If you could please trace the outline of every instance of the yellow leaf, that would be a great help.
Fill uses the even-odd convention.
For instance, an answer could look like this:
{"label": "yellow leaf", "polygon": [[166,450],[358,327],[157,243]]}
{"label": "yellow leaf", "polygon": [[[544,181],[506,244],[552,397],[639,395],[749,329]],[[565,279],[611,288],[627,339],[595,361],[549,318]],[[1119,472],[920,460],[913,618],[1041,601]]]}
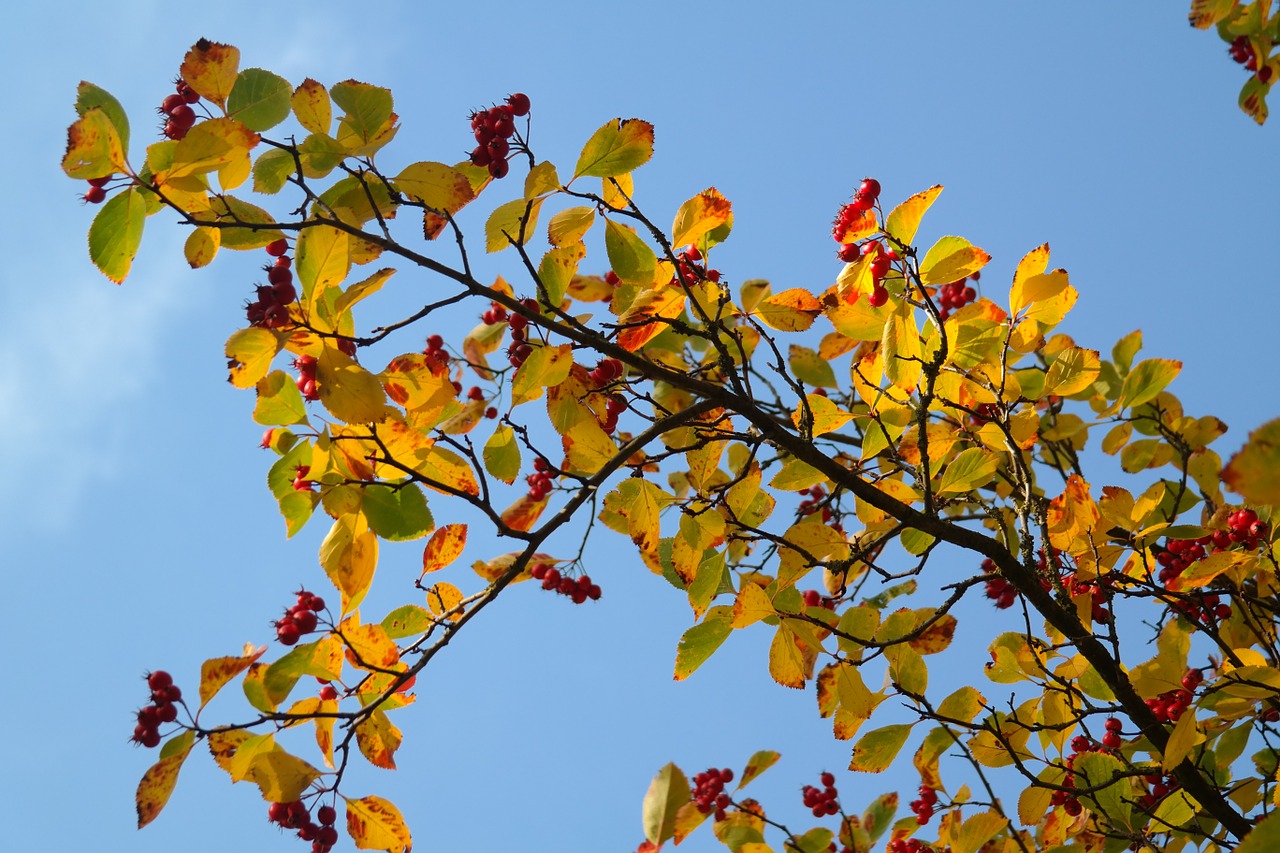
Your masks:
{"label": "yellow leaf", "polygon": [[1189,15],[1189,20],[1192,26],[1199,29],[1208,29],[1224,19],[1236,8],[1241,0],[1192,0]]}
{"label": "yellow leaf", "polygon": [[558,189],[560,185],[556,169],[553,163],[546,161],[542,161],[533,166],[526,177],[524,188],[524,198],[529,200],[545,193],[549,193]]}
{"label": "yellow leaf", "polygon": [[560,211],[550,218],[548,225],[548,240],[554,246],[559,247],[569,245],[580,241],[593,225],[595,216],[595,208],[588,206],[577,206]]}
{"label": "yellow leaf", "polygon": [[335,347],[326,346],[319,357],[316,372],[317,382],[320,399],[327,410],[336,418],[350,424],[362,424],[382,421],[386,415],[386,395],[378,378]]}
{"label": "yellow leaf", "polygon": [[201,39],[188,51],[179,69],[183,80],[203,98],[223,107],[238,75],[239,50],[232,46]]}
{"label": "yellow leaf", "polygon": [[246,178],[251,168],[250,152],[259,142],[260,136],[232,118],[212,118],[197,123],[175,147],[171,166],[162,177],[167,180],[183,179],[216,171],[229,167],[238,170],[240,181],[223,182],[223,189],[232,189]]}
{"label": "yellow leaf", "polygon": [[982,269],[990,259],[990,255],[979,248],[973,246],[963,238],[952,236],[946,236],[941,238],[929,249],[920,265],[921,282],[926,285],[942,285],[961,279]]}
{"label": "yellow leaf", "polygon": [[229,363],[231,384],[235,387],[244,389],[255,387],[260,380],[266,376],[272,362],[280,347],[280,342],[276,335],[269,330],[257,327],[250,327],[236,332],[228,339],[225,350]]}
{"label": "yellow leaf", "polygon": [[194,269],[203,267],[212,261],[220,246],[221,240],[221,229],[206,227],[197,227],[189,234],[184,246],[184,254],[190,266]]}
{"label": "yellow leaf", "polygon": [[549,497],[535,498],[525,493],[501,513],[501,521],[513,530],[528,532],[537,522],[549,502]]}
{"label": "yellow leaf", "polygon": [[882,347],[885,375],[897,387],[906,391],[914,389],[922,372],[923,352],[914,311],[909,301],[903,299],[898,302],[883,329]]}
{"label": "yellow leaf", "polygon": [[445,164],[436,162],[418,162],[408,166],[392,179],[393,184],[403,193],[441,213],[456,214],[474,198],[472,187],[467,177],[457,170]]}
{"label": "yellow leaf", "polygon": [[410,353],[395,357],[379,376],[387,395],[396,403],[408,410],[429,409],[439,409],[455,399],[456,392],[451,383],[448,369],[421,353]]}
{"label": "yellow leaf", "polygon": [[427,590],[426,599],[429,608],[433,615],[446,621],[454,621],[457,617],[455,610],[464,598],[461,592],[456,586],[443,582],[434,585]]}
{"label": "yellow leaf", "polygon": [[544,388],[559,385],[567,379],[573,366],[572,346],[568,344],[557,346],[544,346],[536,347],[517,371],[512,383],[512,406],[518,405],[541,397]]}
{"label": "yellow leaf", "polygon": [[712,186],[682,204],[675,217],[672,228],[672,246],[683,246],[687,244],[698,245],[700,240],[708,233],[730,221],[732,215],[730,202]]}
{"label": "yellow leaf", "polygon": [[[841,428],[855,417],[853,414],[840,410],[838,406],[826,396],[817,394],[806,394],[806,400],[809,411],[812,415],[812,423],[809,432],[812,437],[817,437]],[[805,406],[798,404],[796,411],[792,413],[792,420],[798,429],[804,431],[803,423],[806,419]]]}
{"label": "yellow leaf", "polygon": [[1169,736],[1164,752],[1162,762],[1163,772],[1167,774],[1185,758],[1195,746],[1205,741],[1206,737],[1204,733],[1199,730],[1194,709],[1187,709],[1178,720]]}
{"label": "yellow leaf", "polygon": [[248,644],[243,655],[232,657],[222,657],[206,660],[201,666],[201,678],[199,686],[200,706],[202,709],[209,701],[226,683],[245,670],[265,653],[267,646],[255,648]]}
{"label": "yellow leaf", "polygon": [[608,122],[595,132],[585,145],[575,168],[574,177],[589,176],[607,178],[627,174],[647,162],[652,157],[654,140],[654,128],[650,123],[637,119],[615,119]]}
{"label": "yellow leaf", "polygon": [[911,245],[922,217],[944,188],[940,184],[915,194],[897,205],[886,219],[884,231],[903,245]]}
{"label": "yellow leaf", "polygon": [[1071,346],[1058,353],[1050,366],[1045,379],[1044,394],[1067,396],[1081,392],[1090,387],[1099,374],[1101,363],[1098,351]]}
{"label": "yellow leaf", "polygon": [[147,825],[158,816],[174,790],[180,770],[194,743],[194,733],[188,730],[174,737],[162,747],[160,760],[148,769],[140,781],[135,797],[139,829]]}
{"label": "yellow leaf", "polygon": [[904,744],[911,731],[911,724],[900,724],[875,729],[863,735],[855,745],[849,769],[860,772],[881,773],[891,765]]}
{"label": "yellow leaf", "polygon": [[512,245],[524,245],[536,231],[537,220],[544,198],[537,198],[532,200],[518,199],[505,203],[494,210],[485,224],[486,244],[486,252],[491,253],[498,252]]}
{"label": "yellow leaf", "polygon": [[1251,433],[1244,447],[1233,456],[1222,473],[1222,479],[1232,491],[1244,497],[1249,503],[1257,505],[1280,505],[1280,418],[1269,422]]}
{"label": "yellow leaf", "polygon": [[1120,408],[1140,406],[1156,398],[1180,373],[1182,365],[1180,361],[1161,359],[1147,359],[1134,366],[1125,379],[1116,405]]}
{"label": "yellow leaf", "polygon": [[323,301],[325,292],[345,279],[351,267],[350,239],[347,234],[328,225],[310,225],[303,230],[298,238],[295,251],[295,266],[301,286],[304,305],[309,313],[316,313],[317,305]]}
{"label": "yellow leaf", "polygon": [[947,465],[937,489],[938,494],[960,493],[969,491],[991,483],[999,464],[999,457],[982,448],[968,448]]}
{"label": "yellow leaf", "polygon": [[668,325],[661,320],[673,319],[679,316],[685,306],[686,296],[683,290],[677,287],[664,287],[643,292],[618,320],[618,325],[624,327],[617,340],[618,345],[630,352],[634,352],[667,329]]}
{"label": "yellow leaf", "polygon": [[1088,483],[1077,474],[1072,474],[1068,479],[1063,493],[1049,503],[1047,518],[1050,542],[1055,548],[1074,553],[1077,539],[1095,527],[1101,515],[1091,496]]}
{"label": "yellow leaf", "polygon": [[125,171],[125,157],[119,132],[103,109],[96,108],[86,111],[68,130],[68,141],[62,164],[63,171],[68,177],[76,179],[89,179],[109,176],[115,173]]}
{"label": "yellow leaf", "polygon": [[822,304],[808,291],[801,288],[793,288],[769,297],[761,301],[754,313],[766,326],[782,331],[795,332],[804,331],[810,327],[818,315],[822,313]]}
{"label": "yellow leaf", "polygon": [[424,549],[422,574],[439,570],[446,567],[459,557],[464,549],[467,539],[467,525],[459,523],[443,525],[433,533]]}
{"label": "yellow leaf", "polygon": [[1179,575],[1168,582],[1167,587],[1170,591],[1178,592],[1205,587],[1222,574],[1256,562],[1258,558],[1251,554],[1233,551],[1221,551],[1209,555],[1191,564]]}
{"label": "yellow leaf", "polygon": [[780,685],[803,690],[806,679],[807,668],[804,653],[797,643],[797,633],[785,622],[779,625],[770,646],[769,655],[769,669],[771,677]]}
{"label": "yellow leaf", "polygon": [[309,132],[327,135],[330,129],[332,117],[332,108],[328,94],[324,86],[312,78],[307,78],[296,88],[291,97],[291,106],[300,124]]}
{"label": "yellow leaf", "polygon": [[402,736],[400,731],[390,720],[385,712],[379,709],[375,711],[356,727],[357,743],[361,753],[372,765],[385,769],[396,769],[394,754],[401,744]]}
{"label": "yellow leaf", "polygon": [[952,847],[953,853],[976,853],[993,837],[1008,824],[1008,820],[995,811],[990,809],[973,815],[964,821],[957,833],[953,833],[954,843]]}
{"label": "yellow leaf", "polygon": [[369,796],[356,800],[347,800],[347,830],[357,849],[380,850],[390,853],[408,853],[412,843],[410,833],[399,810],[391,802],[376,796]]}
{"label": "yellow leaf", "polygon": [[733,606],[733,615],[731,625],[734,629],[744,628],[764,618],[776,615],[776,611],[764,590],[756,584],[745,580]]}
{"label": "yellow leaf", "polygon": [[248,778],[258,786],[264,799],[270,802],[291,802],[298,799],[311,783],[320,777],[320,771],[301,759],[276,746],[273,750],[260,753],[254,757],[248,768]]}
{"label": "yellow leaf", "polygon": [[673,763],[668,763],[655,776],[651,783],[642,803],[642,822],[646,838],[656,848],[674,836],[677,813],[690,799],[690,786],[683,772]]}

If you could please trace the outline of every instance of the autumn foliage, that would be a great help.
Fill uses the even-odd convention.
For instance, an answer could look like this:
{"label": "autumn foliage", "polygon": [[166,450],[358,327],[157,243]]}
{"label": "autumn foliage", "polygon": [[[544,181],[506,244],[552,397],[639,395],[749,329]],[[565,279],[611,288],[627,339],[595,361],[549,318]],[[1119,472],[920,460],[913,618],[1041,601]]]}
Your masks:
{"label": "autumn foliage", "polygon": [[[132,145],[125,109],[101,87],[81,83],[62,167],[98,208],[89,232],[90,258],[112,282],[125,280],[147,221],[158,214],[187,225],[186,261],[202,268],[225,250],[257,253],[263,280],[242,286],[246,320],[225,344],[230,383],[251,393],[272,459],[266,477],[290,536],[312,521],[329,525],[315,573],[275,621],[275,635],[185,674],[151,673],[134,740],[160,752],[136,791],[140,825],[156,819],[197,745],[235,781],[257,787],[270,820],[323,853],[348,837],[359,849],[409,850],[411,833],[395,804],[378,794],[347,790],[350,761],[393,769],[416,676],[509,586],[529,581],[582,607],[607,594],[563,534],[618,537],[691,614],[684,636],[655,638],[674,647],[674,678],[687,679],[738,630],[772,634],[767,671],[780,686],[811,691],[851,771],[872,774],[909,761],[921,779],[908,809],[895,791],[865,798],[824,771],[800,794],[812,825],[784,825],[742,790],[779,758],[760,750],[742,768],[660,769],[643,803],[643,851],[710,833],[735,853],[794,851],[1272,850],[1280,823],[1263,817],[1280,802],[1275,743],[1280,734],[1280,591],[1273,541],[1280,482],[1280,421],[1263,426],[1227,464],[1213,447],[1227,426],[1211,415],[1185,411],[1170,389],[1181,363],[1139,356],[1143,336],[1134,331],[1103,354],[1061,331],[1080,294],[1043,244],[1000,271],[982,249],[958,235],[917,246],[916,232],[942,187],[904,194],[868,178],[836,212],[831,280],[781,291],[712,263],[733,228],[732,203],[712,187],[691,194],[669,224],[650,215],[633,173],[654,155],[654,127],[637,118],[609,120],[559,166],[528,145],[538,104],[519,92],[470,116],[437,116],[477,147],[462,163],[421,161],[391,168],[399,123],[390,90],[358,81],[290,83],[265,69],[241,68],[236,48],[201,40],[185,55],[159,138]],[[361,612],[385,542],[424,541],[411,601],[386,614]],[[966,686],[944,693],[930,685],[930,660],[945,660],[959,617],[988,610],[989,658],[946,663]],[[371,329],[360,314],[409,276],[431,280],[432,301],[397,321]],[[231,684],[244,695],[239,717],[210,721],[204,708]],[[1232,4],[1195,4],[1229,36],[1247,15]],[[480,281],[471,262],[480,251],[509,259],[508,276]],[[275,736],[296,725],[314,730],[314,750],[294,755]],[[1115,458],[1116,484],[1084,470],[1096,450]],[[433,322],[461,305],[477,319],[465,334]]]}

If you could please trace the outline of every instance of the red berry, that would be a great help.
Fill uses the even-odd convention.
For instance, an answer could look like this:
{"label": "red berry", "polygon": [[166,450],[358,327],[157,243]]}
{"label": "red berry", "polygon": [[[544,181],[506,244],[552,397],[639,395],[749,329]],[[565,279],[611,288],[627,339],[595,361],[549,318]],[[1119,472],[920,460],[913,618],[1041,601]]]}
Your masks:
{"label": "red berry", "polygon": [[488,407],[485,411],[484,416],[488,419],[496,419],[499,415],[497,408],[493,407]]}
{"label": "red berry", "polygon": [[300,637],[300,633],[296,624],[291,620],[281,620],[277,625],[277,638],[283,645],[290,646],[296,644]]}
{"label": "red berry", "polygon": [[147,683],[149,688],[153,691],[159,691],[164,690],[174,683],[170,674],[165,671],[158,670],[150,673],[147,677]]}
{"label": "red berry", "polygon": [[281,238],[267,244],[265,248],[267,254],[273,257],[279,257],[284,255],[288,249],[288,243],[285,238]]}
{"label": "red berry", "polygon": [[851,263],[857,260],[860,254],[857,244],[849,243],[841,245],[837,252],[838,259],[846,263]]}
{"label": "red berry", "polygon": [[317,618],[314,612],[307,610],[302,610],[292,614],[292,619],[300,635],[310,633],[316,629],[317,625]]}
{"label": "red berry", "polygon": [[467,393],[468,398],[474,401],[479,401],[483,400],[485,396],[483,390],[476,386],[472,386]]}
{"label": "red berry", "polygon": [[177,709],[175,705],[171,703],[166,703],[156,707],[156,717],[159,723],[167,723],[174,722],[177,717]]}
{"label": "red berry", "polygon": [[325,824],[319,831],[316,837],[316,841],[327,848],[335,844],[338,839],[338,834],[335,828],[329,824]]}
{"label": "red berry", "polygon": [[529,113],[530,107],[530,99],[525,93],[515,93],[508,96],[506,100],[507,104],[510,105],[512,115],[517,116],[523,116]]}
{"label": "red berry", "polygon": [[96,186],[90,186],[85,193],[83,197],[85,202],[93,204],[98,204],[105,200],[106,196],[106,191],[102,187]]}
{"label": "red berry", "polygon": [[490,163],[488,168],[491,176],[495,179],[500,179],[506,176],[509,171],[509,163],[504,159],[499,159]]}
{"label": "red berry", "polygon": [[823,786],[827,788],[833,787],[835,783],[835,778],[833,774],[829,772],[823,772],[820,777],[820,781]]}
{"label": "red berry", "polygon": [[178,93],[182,96],[184,101],[188,104],[194,104],[198,102],[201,96],[193,89],[184,83],[179,86]]}
{"label": "red berry", "polygon": [[180,106],[186,106],[186,102],[180,94],[174,93],[167,96],[162,102],[159,110],[166,115],[172,115],[174,110]]}
{"label": "red berry", "polygon": [[141,745],[147,748],[153,748],[159,745],[160,741],[160,736],[158,732],[154,730],[146,730],[138,740]]}
{"label": "red berry", "polygon": [[433,350],[440,350],[443,346],[443,338],[438,334],[432,334],[427,339],[427,348]]}
{"label": "red berry", "polygon": [[857,198],[865,200],[868,204],[876,202],[881,190],[881,187],[878,181],[872,178],[865,178],[861,184],[856,194]]}
{"label": "red berry", "polygon": [[191,107],[185,103],[175,107],[169,114],[171,121],[180,126],[190,128],[194,123],[196,119],[196,115]]}
{"label": "red berry", "polygon": [[307,608],[312,611],[317,613],[325,609],[325,601],[319,596],[312,594],[308,596]]}
{"label": "red berry", "polygon": [[877,284],[874,288],[868,300],[871,307],[879,307],[885,304],[888,300],[889,295],[886,289]]}
{"label": "red berry", "polygon": [[337,690],[330,684],[326,684],[321,689],[319,695],[319,699],[326,701],[335,701],[338,697]]}
{"label": "red berry", "polygon": [[270,804],[268,811],[268,817],[271,822],[278,823],[284,823],[288,817],[288,805],[284,803],[274,802]]}
{"label": "red berry", "polygon": [[336,821],[336,811],[332,806],[326,805],[320,807],[317,811],[316,817],[318,822],[322,825],[327,826],[332,826]]}

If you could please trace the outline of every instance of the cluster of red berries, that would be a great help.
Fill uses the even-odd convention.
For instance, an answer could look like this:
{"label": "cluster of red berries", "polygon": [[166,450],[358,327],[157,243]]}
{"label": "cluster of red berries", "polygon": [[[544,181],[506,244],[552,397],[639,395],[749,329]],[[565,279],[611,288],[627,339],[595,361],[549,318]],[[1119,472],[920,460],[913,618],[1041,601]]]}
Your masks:
{"label": "cluster of red berries", "polygon": [[881,190],[880,183],[876,180],[868,177],[863,180],[855,194],[853,200],[841,207],[833,224],[833,236],[836,241],[843,243],[843,237],[850,227],[854,224],[868,211],[874,207]]}
{"label": "cluster of red berries", "polygon": [[[677,253],[677,264],[676,271],[671,280],[671,285],[680,282],[687,284],[692,284],[702,280],[714,282],[719,282],[721,277],[720,271],[716,269],[708,269],[702,264],[703,256],[700,250],[695,246],[690,245]],[[616,286],[620,281],[615,273],[611,271],[606,276],[606,282],[611,274],[616,281],[609,282]]]}
{"label": "cluster of red berries", "polygon": [[823,596],[818,590],[807,590],[803,592],[803,600],[806,607],[822,607],[826,609],[834,611],[836,604],[835,599],[828,596]]}
{"label": "cluster of red berries", "polygon": [[918,790],[919,796],[910,803],[910,809],[915,814],[917,823],[922,826],[928,823],[933,816],[938,799],[937,791],[928,785],[921,785]]}
{"label": "cluster of red berries", "polygon": [[620,415],[627,410],[629,403],[621,393],[614,393],[607,396],[605,416],[600,425],[606,434],[613,434],[616,429]]}
{"label": "cluster of red berries", "polygon": [[976,289],[965,283],[970,280],[977,281],[980,277],[980,272],[975,272],[969,276],[939,287],[936,295],[939,311],[939,316],[944,320],[948,318],[951,312],[975,301],[977,297]]}
{"label": "cluster of red berries", "polygon": [[175,93],[166,96],[157,111],[164,117],[161,129],[162,135],[171,140],[182,140],[198,118],[192,106],[200,100],[200,96],[179,77],[175,82]]}
{"label": "cluster of red berries", "polygon": [[711,768],[695,775],[693,781],[695,786],[691,795],[698,811],[704,815],[714,813],[716,822],[725,820],[725,810],[729,807],[731,800],[728,794],[724,792],[724,786],[733,780],[734,774],[730,768],[719,769]]}
{"label": "cluster of red berries", "polygon": [[[507,350],[508,360],[512,367],[519,368],[532,352],[532,347],[527,340],[527,332],[528,322],[527,318],[519,314],[512,314],[507,319],[512,341]],[[532,312],[540,311],[537,301],[531,298],[521,299],[521,305]]]}
{"label": "cluster of red berries", "polygon": [[176,703],[182,699],[181,690],[174,684],[171,675],[164,671],[154,671],[146,677],[152,704],[145,706],[137,712],[137,723],[131,740],[148,748],[153,748],[159,745],[161,739],[158,731],[160,724],[173,722],[177,716]]}
{"label": "cluster of red berries", "polygon": [[1158,774],[1151,774],[1143,777],[1144,781],[1151,786],[1151,790],[1142,796],[1139,801],[1143,807],[1150,809],[1154,806],[1169,793],[1181,786],[1179,781],[1173,775],[1165,776]]}
{"label": "cluster of red berries", "polygon": [[625,370],[620,361],[612,358],[604,358],[588,374],[588,378],[600,388],[623,376]]}
{"label": "cluster of red berries", "polygon": [[601,588],[592,582],[589,575],[584,574],[575,579],[561,575],[557,569],[546,563],[537,563],[529,570],[532,577],[542,581],[542,588],[570,597],[575,604],[581,604],[588,600],[599,600],[602,594]]}
{"label": "cluster of red berries", "polygon": [[315,481],[309,478],[310,465],[298,465],[295,469],[295,477],[292,484],[293,491],[313,491],[316,485]]}
{"label": "cluster of red berries", "polygon": [[829,506],[819,506],[827,495],[822,486],[816,485],[811,487],[799,490],[799,494],[806,497],[797,507],[797,513],[801,516],[808,516],[820,511],[824,522],[829,522],[833,516],[833,512]]}
{"label": "cluster of red berries", "polygon": [[481,315],[482,322],[486,325],[495,325],[495,324],[508,321],[509,314],[505,307],[493,300],[490,307]]}
{"label": "cluster of red berries", "polygon": [[516,93],[507,97],[505,104],[497,105],[484,110],[473,112],[470,117],[471,126],[478,144],[469,157],[474,166],[487,167],[492,178],[499,179],[506,176],[509,170],[508,155],[511,149],[509,139],[516,134],[514,118],[528,115],[531,102],[526,94]]}
{"label": "cluster of red berries", "polygon": [[1091,617],[1093,622],[1105,625],[1112,621],[1112,614],[1107,605],[1108,600],[1107,591],[1111,588],[1108,579],[1089,581],[1079,580],[1073,572],[1066,575],[1063,579],[1063,585],[1072,597],[1091,595]]}
{"label": "cluster of red berries", "polygon": [[447,370],[450,356],[443,350],[444,342],[442,336],[438,334],[432,334],[427,337],[423,354],[427,357],[431,367],[436,370]]}
{"label": "cluster of red berries", "polygon": [[1204,677],[1200,669],[1188,668],[1181,680],[1182,688],[1168,691],[1144,701],[1160,723],[1175,723],[1191,704],[1195,692],[1203,681]]}
{"label": "cluster of red berries", "polygon": [[911,839],[896,839],[891,842],[888,847],[888,853],[934,853],[934,848],[917,839],[913,838]]}
{"label": "cluster of red berries", "polygon": [[540,500],[548,495],[552,489],[552,481],[550,473],[550,464],[544,457],[540,456],[534,458],[535,471],[526,478],[526,482],[529,486],[528,497],[533,500]]}
{"label": "cluster of red berries", "polygon": [[[478,402],[484,401],[486,398],[484,391],[478,386],[471,386],[467,392],[467,399]],[[495,419],[498,415],[498,411],[496,407],[491,406],[485,409],[484,416],[488,419]],[[462,390],[461,383],[455,381],[452,383],[456,393],[461,394]]]}
{"label": "cluster of red berries", "polygon": [[88,180],[88,188],[82,198],[85,203],[98,204],[105,200],[106,196],[105,185],[110,181],[112,176],[107,176]]}
{"label": "cluster of red berries", "polygon": [[821,788],[807,784],[802,790],[803,804],[812,811],[813,816],[818,818],[837,814],[840,810],[838,802],[838,792],[834,786],[835,776],[829,772],[823,772],[820,777]]}
{"label": "cluster of red berries", "polygon": [[1242,34],[1235,37],[1228,49],[1229,54],[1235,62],[1244,66],[1246,70],[1254,72],[1261,83],[1266,84],[1271,81],[1273,74],[1271,67],[1267,65],[1259,67],[1257,55],[1253,49],[1248,37]]}
{"label": "cluster of red berries", "polygon": [[303,589],[299,589],[295,606],[286,610],[284,616],[274,623],[278,640],[282,645],[291,646],[298,642],[300,637],[315,630],[317,626],[317,613],[325,609],[325,603],[322,598]]}
{"label": "cluster of red berries", "polygon": [[316,372],[318,364],[316,357],[308,355],[299,355],[291,364],[298,372],[298,376],[295,381],[296,386],[304,399],[308,401],[313,401],[319,399],[318,388],[316,377]]}
{"label": "cluster of red berries", "polygon": [[283,238],[267,244],[266,253],[275,259],[273,263],[265,267],[269,284],[256,286],[256,301],[246,303],[246,317],[251,325],[271,329],[280,328],[290,324],[289,305],[297,299],[291,268],[291,259],[287,256],[288,242]]}
{"label": "cluster of red berries", "polygon": [[1210,554],[1228,550],[1238,545],[1243,551],[1254,551],[1270,531],[1266,522],[1259,520],[1255,510],[1245,508],[1235,511],[1227,517],[1228,528],[1215,530],[1199,538],[1186,540],[1166,539],[1165,550],[1156,555],[1156,560],[1161,568],[1158,576],[1161,583],[1166,584],[1181,575],[1186,568]]}
{"label": "cluster of red berries", "polygon": [[337,813],[333,806],[326,805],[318,808],[313,822],[304,802],[294,801],[289,803],[272,802],[268,809],[268,819],[282,828],[297,830],[298,837],[305,841],[312,841],[312,853],[328,853],[337,843],[338,833],[334,825],[337,818]]}

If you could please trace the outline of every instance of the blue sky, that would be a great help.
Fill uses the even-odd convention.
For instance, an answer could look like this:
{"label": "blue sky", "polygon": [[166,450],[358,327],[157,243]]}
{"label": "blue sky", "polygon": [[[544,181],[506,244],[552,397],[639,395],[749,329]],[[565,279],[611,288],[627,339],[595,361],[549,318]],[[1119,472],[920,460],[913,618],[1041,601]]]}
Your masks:
{"label": "blue sky", "polygon": [[[521,89],[532,96],[539,156],[571,162],[590,132],[612,116],[641,116],[657,125],[657,156],[636,175],[642,203],[661,220],[685,198],[713,184],[735,203],[736,230],[716,261],[731,281],[763,276],[779,287],[825,288],[837,271],[828,222],[865,173],[877,176],[892,201],[939,182],[948,187],[926,220],[920,240],[960,233],[995,256],[982,281],[999,302],[1018,257],[1046,240],[1082,297],[1062,330],[1104,352],[1120,335],[1142,327],[1148,354],[1185,361],[1175,389],[1190,412],[1216,414],[1231,425],[1223,454],[1278,411],[1273,392],[1280,175],[1275,126],[1258,129],[1234,105],[1242,74],[1213,35],[1190,30],[1181,4],[1084,5],[912,3],[486,3],[484,13],[467,4],[219,4],[27,4],[12,12],[0,38],[8,166],[2,173],[0,421],[6,443],[0,566],[10,607],[0,633],[11,664],[0,720],[9,740],[0,794],[9,850],[87,849],[139,851],[306,850],[306,845],[269,827],[255,789],[231,785],[204,755],[193,755],[166,813],[141,833],[133,829],[132,788],[153,757],[127,744],[144,669],[165,668],[193,690],[200,660],[269,639],[269,624],[300,582],[321,588],[315,557],[321,525],[287,542],[267,490],[250,396],[227,386],[221,344],[237,328],[258,258],[228,258],[193,274],[181,258],[182,232],[161,216],[151,222],[133,276],[117,289],[89,265],[84,238],[91,216],[58,166],[77,82],[86,78],[114,92],[133,116],[136,160],[148,135],[146,115],[165,95],[186,47],[202,36],[240,46],[243,65],[330,84],[350,77],[392,88],[402,123],[399,158],[450,160],[468,147],[467,111]],[[591,554],[606,597],[592,607],[518,588],[441,657],[398,722],[407,735],[398,773],[358,772],[351,791],[385,794],[405,809],[421,850],[631,850],[640,840],[639,803],[652,773],[670,759],[691,771],[741,763],[758,747],[785,755],[753,792],[783,817],[800,818],[798,789],[831,768],[850,802],[861,802],[910,777],[856,778],[846,772],[849,745],[833,742],[809,695],[773,686],[764,668],[768,634],[745,631],[686,684],[670,681],[675,642],[690,620],[680,596],[645,570],[622,537],[600,538]],[[420,545],[386,550],[370,613],[407,600]],[[959,641],[981,648],[986,609],[961,622]],[[465,560],[488,555],[474,540]]]}

